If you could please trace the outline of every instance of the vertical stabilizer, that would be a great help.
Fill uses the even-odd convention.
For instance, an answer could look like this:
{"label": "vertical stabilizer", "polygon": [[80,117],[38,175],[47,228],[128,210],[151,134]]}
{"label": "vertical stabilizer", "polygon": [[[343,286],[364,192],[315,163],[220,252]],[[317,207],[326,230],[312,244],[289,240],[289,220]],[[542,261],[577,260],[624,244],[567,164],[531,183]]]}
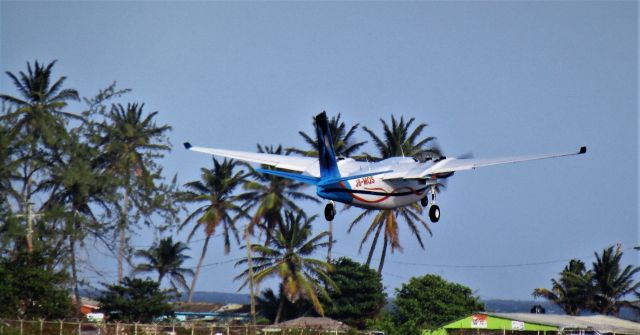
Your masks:
{"label": "vertical stabilizer", "polygon": [[324,111],[315,117],[315,122],[318,145],[318,150],[321,180],[340,178],[340,174],[338,168],[332,139],[326,114]]}

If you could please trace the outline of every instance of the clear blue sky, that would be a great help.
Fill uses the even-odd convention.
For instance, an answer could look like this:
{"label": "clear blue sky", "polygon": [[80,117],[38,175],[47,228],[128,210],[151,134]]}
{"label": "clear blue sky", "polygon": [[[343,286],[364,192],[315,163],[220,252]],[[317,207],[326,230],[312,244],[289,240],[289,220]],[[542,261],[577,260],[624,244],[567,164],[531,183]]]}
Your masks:
{"label": "clear blue sky", "polygon": [[[54,74],[68,76],[67,84],[89,97],[113,80],[134,90],[127,100],[146,102],[147,111],[159,110],[159,121],[172,125],[174,150],[162,161],[168,174],[178,173],[181,184],[199,177],[200,167],[211,165],[209,157],[184,151],[179,144],[187,140],[199,145],[254,151],[256,143],[302,146],[298,130],[311,131],[311,117],[324,109],[331,115],[342,113],[344,121],[380,129],[379,119],[401,114],[429,124],[425,134],[436,136],[445,153],[451,156],[471,152],[480,157],[573,150],[584,144],[590,148],[586,156],[477,170],[456,174],[438,199],[443,214],[441,222],[432,225],[433,237],[428,237],[423,251],[407,229],[400,230],[404,252],[388,256],[383,279],[389,292],[411,277],[432,272],[469,286],[483,297],[529,299],[533,288],[546,286],[572,256],[591,262],[593,252],[619,241],[626,250],[638,244],[638,6],[636,1],[496,2],[213,2],[0,2],[0,70],[24,71],[27,61],[58,61]],[[358,243],[365,225],[347,235],[347,226],[359,210],[350,210],[337,215],[335,253],[363,261],[367,254],[358,255]],[[234,291],[238,285],[230,280],[239,272],[229,263],[205,267],[198,290]],[[101,280],[86,272],[94,281],[113,281],[116,262],[88,247],[88,263],[107,272]],[[220,238],[214,240],[205,263],[224,262],[243,255],[237,251],[224,257]],[[150,245],[154,235],[142,231],[134,243]],[[0,92],[16,93],[6,76],[2,75]],[[624,262],[637,263],[637,252],[629,250]],[[321,213],[322,206],[306,204],[308,213]],[[465,266],[531,264],[498,268]],[[201,242],[191,244],[196,259]],[[326,224],[317,220],[317,230]],[[368,139],[362,131],[357,139]]]}

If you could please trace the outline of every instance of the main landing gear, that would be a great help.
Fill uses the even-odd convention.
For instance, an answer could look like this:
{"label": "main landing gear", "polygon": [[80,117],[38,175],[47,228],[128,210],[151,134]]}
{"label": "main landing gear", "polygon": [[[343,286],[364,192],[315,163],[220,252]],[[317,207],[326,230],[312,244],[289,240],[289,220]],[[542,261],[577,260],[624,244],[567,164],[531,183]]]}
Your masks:
{"label": "main landing gear", "polygon": [[429,201],[428,196],[425,196],[425,197],[421,199],[421,205],[424,207],[430,206],[429,211],[429,217],[432,223],[433,222],[438,222],[440,218],[440,210],[439,206],[435,203],[436,195],[436,191],[435,186],[431,186],[429,192],[431,195],[431,201]]}
{"label": "main landing gear", "polygon": [[325,207],[324,211],[325,219],[328,221],[333,221],[334,218],[336,214],[335,206],[333,201],[330,201]]}

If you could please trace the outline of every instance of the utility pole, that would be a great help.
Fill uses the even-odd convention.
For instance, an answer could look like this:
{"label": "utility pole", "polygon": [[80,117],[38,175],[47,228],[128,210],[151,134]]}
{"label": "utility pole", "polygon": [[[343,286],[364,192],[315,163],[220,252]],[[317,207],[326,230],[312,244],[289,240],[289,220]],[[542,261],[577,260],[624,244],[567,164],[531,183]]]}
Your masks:
{"label": "utility pole", "polygon": [[27,250],[30,254],[33,250],[33,221],[43,215],[40,213],[34,213],[32,209],[33,203],[29,202],[28,201],[26,213],[18,214],[17,213],[16,217],[27,217],[27,229],[26,234]]}

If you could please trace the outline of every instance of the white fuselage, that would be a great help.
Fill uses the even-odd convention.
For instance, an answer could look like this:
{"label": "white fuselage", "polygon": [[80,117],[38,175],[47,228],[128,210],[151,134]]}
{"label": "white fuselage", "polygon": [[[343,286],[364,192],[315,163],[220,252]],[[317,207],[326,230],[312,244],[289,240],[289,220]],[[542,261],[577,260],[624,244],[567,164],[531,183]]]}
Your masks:
{"label": "white fuselage", "polygon": [[[426,196],[429,185],[435,183],[436,179],[420,179],[384,178],[392,175],[404,174],[418,167],[424,168],[424,164],[420,164],[411,158],[395,157],[373,163],[359,162],[352,159],[344,159],[337,161],[341,176],[357,175],[366,174],[370,172],[391,170],[392,172],[343,181],[333,185],[319,189],[318,195],[324,198],[350,204],[358,207],[374,209],[391,209],[406,206],[419,201]],[[316,171],[306,171],[311,174]]]}

